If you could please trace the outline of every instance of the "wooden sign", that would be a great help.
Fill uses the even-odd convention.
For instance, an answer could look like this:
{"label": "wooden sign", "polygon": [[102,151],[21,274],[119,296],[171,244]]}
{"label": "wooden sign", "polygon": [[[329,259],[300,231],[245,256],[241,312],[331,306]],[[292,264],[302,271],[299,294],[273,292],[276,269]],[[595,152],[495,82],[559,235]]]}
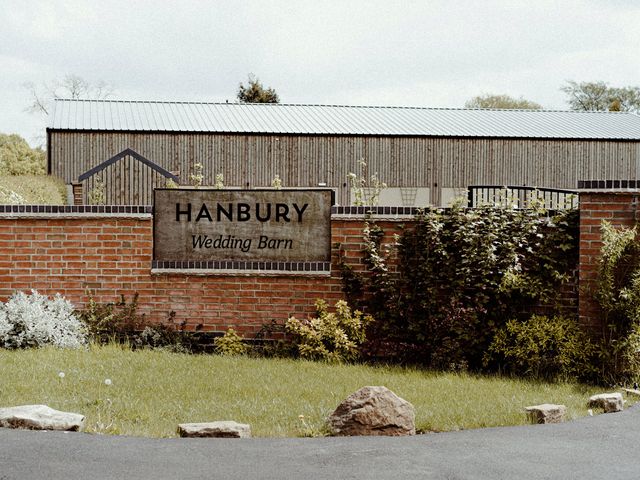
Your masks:
{"label": "wooden sign", "polygon": [[330,241],[331,190],[319,190],[225,190],[191,189],[155,189],[154,194],[154,260],[183,262],[188,261],[232,260],[286,262],[330,262]]}

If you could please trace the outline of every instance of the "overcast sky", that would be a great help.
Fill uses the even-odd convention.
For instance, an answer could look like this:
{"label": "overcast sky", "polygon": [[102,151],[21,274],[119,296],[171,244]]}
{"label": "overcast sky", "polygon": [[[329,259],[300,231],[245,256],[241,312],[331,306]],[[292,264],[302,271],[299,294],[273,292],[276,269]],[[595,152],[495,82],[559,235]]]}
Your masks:
{"label": "overcast sky", "polygon": [[234,101],[238,85],[251,71],[266,85],[275,88],[283,103],[460,107],[471,97],[485,93],[501,93],[533,100],[550,109],[567,109],[559,88],[566,80],[587,81],[604,80],[615,86],[640,85],[640,0],[485,0],[399,1],[309,0],[274,1],[50,0],[0,0],[0,133],[19,133],[35,145],[43,135],[47,119],[24,112],[30,100],[24,82],[40,84],[75,74],[95,83],[103,80],[115,87],[115,99],[198,101]]}

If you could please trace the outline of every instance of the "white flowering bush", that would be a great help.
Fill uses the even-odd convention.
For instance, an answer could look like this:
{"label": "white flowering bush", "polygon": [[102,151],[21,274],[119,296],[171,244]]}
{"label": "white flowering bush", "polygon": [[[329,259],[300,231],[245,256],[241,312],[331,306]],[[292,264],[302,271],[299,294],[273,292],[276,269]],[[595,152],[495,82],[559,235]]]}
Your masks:
{"label": "white flowering bush", "polygon": [[85,344],[87,339],[85,326],[74,314],[74,308],[72,304],[58,293],[52,298],[40,294],[33,289],[30,296],[22,292],[17,292],[4,304],[0,303],[0,346],[7,348],[19,348],[36,347],[51,345],[61,348],[77,348]]}
{"label": "white flowering bush", "polygon": [[5,204],[18,205],[22,205],[27,203],[24,197],[12,190],[6,187],[0,186],[0,203]]}
{"label": "white flowering bush", "polygon": [[7,334],[13,329],[7,318],[7,315],[4,309],[2,304],[0,304],[0,344],[3,344],[2,339],[4,339]]}

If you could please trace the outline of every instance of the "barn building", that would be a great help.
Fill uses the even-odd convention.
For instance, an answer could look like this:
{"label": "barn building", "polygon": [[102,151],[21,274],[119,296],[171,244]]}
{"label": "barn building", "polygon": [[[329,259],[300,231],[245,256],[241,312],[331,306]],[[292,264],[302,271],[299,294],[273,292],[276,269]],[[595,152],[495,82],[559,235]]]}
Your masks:
{"label": "barn building", "polygon": [[[347,176],[351,172],[368,177],[374,173],[389,186],[381,194],[380,204],[412,206],[445,205],[472,185],[515,185],[575,189],[579,180],[640,179],[640,116],[631,113],[454,109],[306,105],[209,103],[91,100],[56,100],[47,133],[48,172],[71,184],[84,203],[98,180],[105,185],[106,204],[151,204],[153,187],[165,187],[168,180],[187,185],[197,163],[202,165],[204,184],[213,185],[216,175],[222,173],[226,187],[247,188],[269,187],[277,174],[285,187],[330,187],[335,189],[337,204],[352,204],[353,196]],[[364,159],[367,172],[360,170]]]}

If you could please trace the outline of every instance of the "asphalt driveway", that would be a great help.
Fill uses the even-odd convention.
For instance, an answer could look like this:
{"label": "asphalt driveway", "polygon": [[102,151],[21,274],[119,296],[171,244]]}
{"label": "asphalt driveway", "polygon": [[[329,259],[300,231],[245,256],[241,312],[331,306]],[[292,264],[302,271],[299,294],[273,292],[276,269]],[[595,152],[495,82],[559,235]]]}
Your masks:
{"label": "asphalt driveway", "polygon": [[640,407],[633,407],[623,412],[585,418],[564,424],[482,429],[398,438],[374,437],[299,439],[156,439],[92,435],[81,433],[46,432],[0,429],[0,480],[135,479],[399,479],[410,478],[433,479],[553,479],[640,478]]}

